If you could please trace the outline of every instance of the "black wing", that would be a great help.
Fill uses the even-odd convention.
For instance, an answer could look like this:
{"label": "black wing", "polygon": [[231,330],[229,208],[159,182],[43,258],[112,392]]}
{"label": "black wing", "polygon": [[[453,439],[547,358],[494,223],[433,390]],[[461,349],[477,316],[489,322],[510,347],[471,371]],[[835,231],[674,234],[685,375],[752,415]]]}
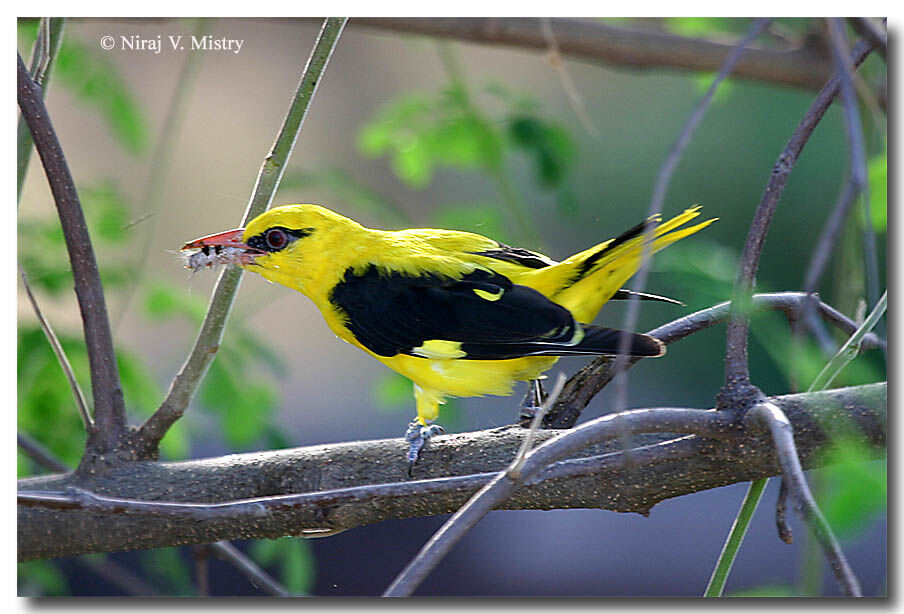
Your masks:
{"label": "black wing", "polygon": [[[613,343],[605,329],[577,324],[569,311],[529,287],[513,284],[507,277],[481,269],[457,279],[433,275],[410,276],[395,272],[387,273],[370,266],[363,274],[356,275],[350,268],[329,295],[332,305],[346,315],[348,328],[360,343],[378,355],[391,356],[399,354],[424,355],[423,343],[433,340],[458,342],[467,359],[501,359],[532,355],[556,355],[616,353],[618,340]],[[662,344],[646,335],[631,335],[638,339],[631,346],[631,354],[654,356],[662,354]]]}

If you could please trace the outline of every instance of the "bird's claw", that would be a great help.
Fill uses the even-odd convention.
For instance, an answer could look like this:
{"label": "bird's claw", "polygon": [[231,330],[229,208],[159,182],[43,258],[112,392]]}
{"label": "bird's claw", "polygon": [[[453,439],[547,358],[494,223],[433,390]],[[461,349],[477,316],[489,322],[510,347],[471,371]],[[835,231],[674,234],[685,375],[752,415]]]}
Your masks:
{"label": "bird's claw", "polygon": [[546,398],[546,394],[542,387],[540,380],[533,380],[529,382],[527,393],[522,402],[519,418],[519,425],[523,427],[529,427],[532,422],[534,417],[541,408]]}
{"label": "bird's claw", "polygon": [[444,432],[443,426],[435,424],[425,426],[414,420],[408,426],[405,436],[405,440],[409,442],[409,450],[407,454],[408,468],[408,474],[411,478],[414,465],[418,459],[420,451],[428,440],[434,436]]}

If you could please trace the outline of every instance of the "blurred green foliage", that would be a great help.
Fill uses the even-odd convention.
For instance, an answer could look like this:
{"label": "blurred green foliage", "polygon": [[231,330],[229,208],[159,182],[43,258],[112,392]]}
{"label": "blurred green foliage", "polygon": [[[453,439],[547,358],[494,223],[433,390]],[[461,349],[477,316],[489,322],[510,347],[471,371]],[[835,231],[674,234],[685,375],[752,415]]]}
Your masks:
{"label": "blurred green foliage", "polygon": [[868,165],[868,181],[871,221],[876,232],[885,233],[887,226],[887,151],[870,158]]}
{"label": "blurred green foliage", "polygon": [[[100,113],[120,145],[133,154],[145,153],[149,141],[146,116],[128,85],[110,58],[102,53],[98,46],[86,44],[67,33],[64,37],[54,68],[55,73],[64,87],[79,100]],[[18,34],[21,41],[30,49],[36,38],[38,19],[19,19],[18,24]]]}
{"label": "blurred green foliage", "polygon": [[[429,208],[431,225],[477,232],[514,245],[524,237],[509,222],[513,215],[536,229],[535,215],[523,216],[524,201],[508,175],[507,162],[520,157],[530,169],[531,188],[554,193],[558,215],[575,215],[579,206],[570,182],[573,168],[582,154],[565,125],[544,115],[530,94],[512,93],[501,83],[488,84],[476,96],[469,89],[446,52],[449,85],[436,92],[405,92],[381,108],[359,131],[358,146],[363,156],[388,159],[393,172],[407,188],[422,190],[442,170],[480,174],[496,183],[499,201],[455,202]],[[227,444],[239,450],[261,445],[280,448],[288,443],[271,421],[280,401],[274,380],[287,375],[284,360],[252,335],[235,316],[197,396],[197,402],[217,424]],[[66,381],[41,331],[33,324],[20,322],[18,337],[18,384],[19,428],[41,441],[64,461],[74,466],[83,452],[84,434]],[[108,55],[66,34],[56,65],[60,83],[74,98],[101,115],[117,144],[133,154],[145,154],[149,141],[146,113]],[[870,460],[856,441],[840,440],[833,451],[820,499],[829,522],[844,536],[855,537],[887,503],[887,471],[884,463]],[[703,236],[673,246],[652,261],[664,287],[655,290],[687,302],[689,309],[702,309],[729,297],[737,262],[737,252]],[[137,256],[128,249],[134,237],[127,200],[113,180],[79,187],[108,295],[127,292]],[[42,303],[60,300],[73,285],[59,222],[19,217],[19,259]],[[352,207],[396,227],[412,226],[412,214],[338,167],[312,172],[288,170],[281,189],[325,188]],[[803,388],[821,368],[826,358],[812,342],[792,343],[782,315],[756,316],[752,330],[787,380]],[[295,593],[307,593],[313,588],[316,566],[309,543],[295,538],[256,541],[249,551],[262,564],[278,570],[283,583]],[[143,292],[144,314],[153,324],[180,318],[198,325],[207,305],[178,288],[150,281]],[[153,411],[163,396],[147,365],[134,353],[116,348],[128,411],[144,416]],[[142,552],[140,558],[145,574],[170,595],[195,595],[191,570],[179,548]],[[44,561],[19,565],[19,594],[65,594],[70,590],[66,579],[54,562]],[[738,35],[749,29],[750,20],[718,18],[668,18],[657,26],[684,36]],[[381,409],[414,412],[410,380],[389,372],[374,384],[374,402]],[[871,222],[879,233],[887,227],[887,152],[869,162]],[[89,385],[87,354],[79,334],[57,330],[80,383]],[[843,374],[845,384],[882,380],[885,371],[878,360],[868,355],[855,359]],[[180,420],[161,443],[165,458],[185,458],[191,450],[187,420]],[[812,19],[779,19],[770,27],[777,45],[781,37],[798,43],[812,28]],[[794,589],[783,584],[734,592],[731,596],[794,596]],[[17,23],[21,45],[33,45],[37,20],[22,19]],[[453,399],[443,409],[443,423],[452,428],[461,418]],[[29,475],[38,469],[20,453],[19,475]],[[712,74],[692,76],[701,92],[712,82]],[[838,296],[863,294],[853,285],[838,284]],[[725,102],[731,92],[728,82],[721,87],[716,102]],[[760,279],[761,288],[769,288],[769,279]]]}
{"label": "blurred green foliage", "polygon": [[251,544],[250,553],[253,559],[263,566],[278,569],[278,576],[282,584],[292,593],[296,595],[308,594],[313,588],[316,577],[316,562],[311,546],[307,540],[294,537],[285,537],[274,540],[257,540]]}
{"label": "blurred green foliage", "polygon": [[821,485],[818,502],[829,524],[840,538],[855,538],[869,528],[877,515],[885,511],[887,504],[887,461],[875,460],[864,444],[857,438],[842,438],[835,441],[833,447],[826,453],[824,461],[828,465],[821,470]]}

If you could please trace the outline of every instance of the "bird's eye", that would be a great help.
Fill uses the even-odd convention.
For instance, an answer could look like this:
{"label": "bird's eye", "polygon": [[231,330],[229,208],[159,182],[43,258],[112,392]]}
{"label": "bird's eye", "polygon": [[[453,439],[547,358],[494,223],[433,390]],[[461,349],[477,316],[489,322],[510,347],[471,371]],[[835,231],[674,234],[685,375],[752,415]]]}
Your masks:
{"label": "bird's eye", "polygon": [[281,229],[275,228],[268,231],[265,236],[266,242],[268,247],[273,250],[279,250],[285,247],[289,240],[287,233]]}

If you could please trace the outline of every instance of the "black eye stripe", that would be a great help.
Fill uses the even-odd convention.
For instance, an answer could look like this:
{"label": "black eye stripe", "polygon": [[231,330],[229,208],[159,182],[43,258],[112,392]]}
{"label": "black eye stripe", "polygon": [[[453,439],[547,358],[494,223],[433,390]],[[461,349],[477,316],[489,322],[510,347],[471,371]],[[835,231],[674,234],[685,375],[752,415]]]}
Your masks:
{"label": "black eye stripe", "polygon": [[[311,228],[292,229],[280,226],[276,226],[267,229],[261,233],[250,238],[246,242],[248,246],[259,251],[272,252],[276,252],[282,250],[295,241],[311,234],[315,230]],[[279,245],[275,238],[273,231],[281,231],[286,240]]]}

